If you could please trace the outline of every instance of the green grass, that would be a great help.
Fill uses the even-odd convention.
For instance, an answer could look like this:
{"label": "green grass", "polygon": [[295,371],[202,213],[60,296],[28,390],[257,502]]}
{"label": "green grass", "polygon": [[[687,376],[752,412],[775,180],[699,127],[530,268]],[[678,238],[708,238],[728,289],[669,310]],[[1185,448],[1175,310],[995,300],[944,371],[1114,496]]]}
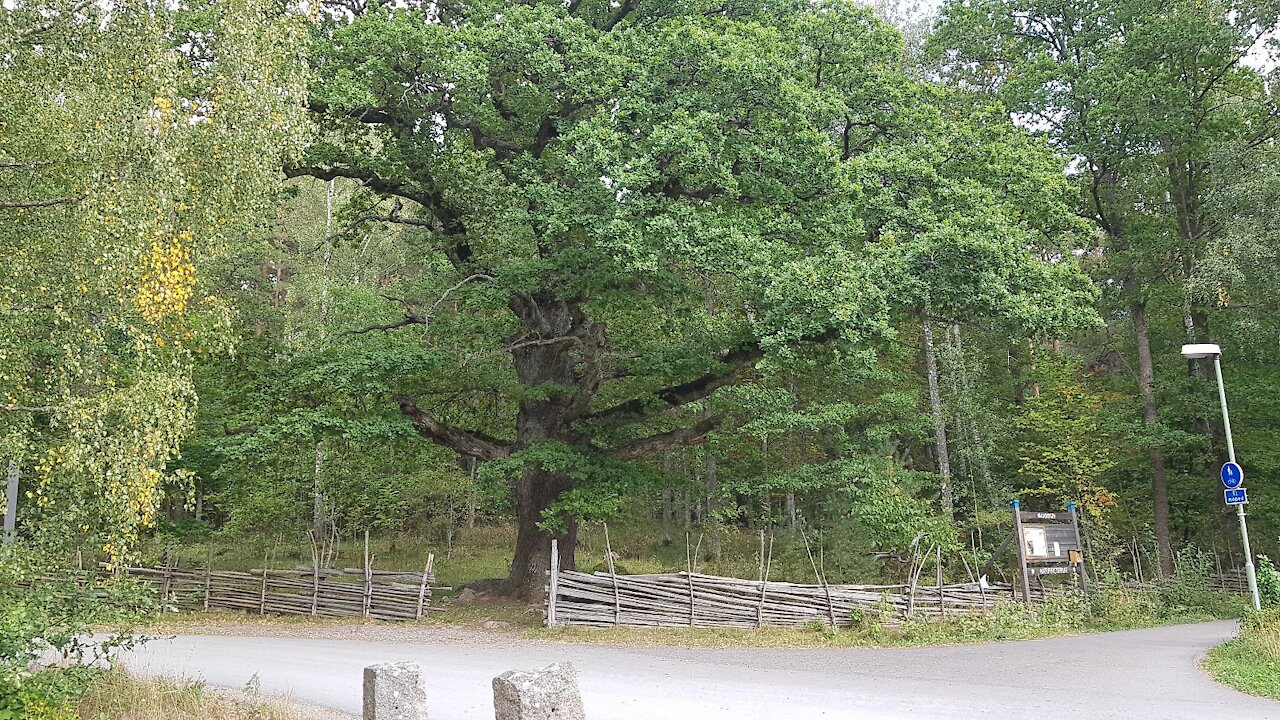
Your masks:
{"label": "green grass", "polygon": [[1240,635],[1235,639],[1213,649],[1204,660],[1204,665],[1216,680],[1246,693],[1274,699],[1280,699],[1280,609],[1272,609],[1248,616],[1243,623]]}

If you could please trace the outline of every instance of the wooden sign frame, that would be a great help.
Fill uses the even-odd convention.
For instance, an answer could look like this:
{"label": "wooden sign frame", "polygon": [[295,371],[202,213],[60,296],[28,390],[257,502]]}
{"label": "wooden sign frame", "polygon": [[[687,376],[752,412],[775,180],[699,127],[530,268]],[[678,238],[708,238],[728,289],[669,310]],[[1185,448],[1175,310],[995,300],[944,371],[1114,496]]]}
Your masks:
{"label": "wooden sign frame", "polygon": [[[1030,603],[1030,575],[1042,576],[1053,574],[1076,574],[1081,591],[1087,597],[1089,593],[1084,550],[1081,541],[1078,512],[1075,503],[1068,503],[1066,513],[1046,513],[1023,511],[1020,507],[1020,500],[1014,499],[1011,503],[1014,525],[1012,534],[996,551],[988,565],[988,569],[1007,544],[1013,542],[1017,551],[1021,590],[1024,602]],[[1054,542],[1055,554],[1048,553],[1048,527],[1060,528],[1065,525],[1071,529],[1065,557],[1061,553],[1061,541]],[[1045,553],[1034,555],[1028,553],[1026,529],[1040,530],[1045,540]],[[1030,525],[1023,521],[1034,521]]]}

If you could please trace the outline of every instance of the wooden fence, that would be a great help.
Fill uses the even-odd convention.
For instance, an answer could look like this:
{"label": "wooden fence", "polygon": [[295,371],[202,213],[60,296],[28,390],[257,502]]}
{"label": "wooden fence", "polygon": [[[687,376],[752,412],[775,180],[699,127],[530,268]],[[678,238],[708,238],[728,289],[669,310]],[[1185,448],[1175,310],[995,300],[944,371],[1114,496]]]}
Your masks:
{"label": "wooden fence", "polygon": [[412,573],[355,568],[336,569],[302,568],[294,570],[258,569],[242,572],[192,568],[160,567],[127,567],[123,572],[152,584],[164,604],[178,609],[199,610],[228,610],[261,614],[306,615],[324,617],[357,617],[385,620],[419,619],[433,609],[430,603],[434,580],[434,555],[429,557],[423,573]]}
{"label": "wooden fence", "polygon": [[1210,580],[1211,587],[1218,590],[1246,595],[1250,593],[1247,582],[1247,578],[1243,569],[1234,569],[1211,575]]}
{"label": "wooden fence", "polygon": [[[763,582],[682,572],[646,575],[591,574],[556,570],[548,583],[547,626],[704,627],[749,628],[768,626],[792,627],[818,622],[840,627],[852,626],[860,616],[891,624],[913,615],[935,616],[987,611],[1001,598],[1011,598],[1013,587],[1004,583],[982,587],[975,583],[917,587],[913,593],[908,585],[809,585],[770,581]],[[1039,592],[1033,588],[1033,599],[1039,599]]]}

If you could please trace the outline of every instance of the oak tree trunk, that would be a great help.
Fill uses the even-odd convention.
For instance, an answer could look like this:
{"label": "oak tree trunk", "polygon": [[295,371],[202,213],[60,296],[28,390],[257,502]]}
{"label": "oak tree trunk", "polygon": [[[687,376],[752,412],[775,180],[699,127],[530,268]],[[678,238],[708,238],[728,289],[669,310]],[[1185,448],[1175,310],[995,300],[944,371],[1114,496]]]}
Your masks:
{"label": "oak tree trunk", "polygon": [[[544,389],[519,402],[515,448],[520,451],[542,441],[585,447],[585,440],[575,433],[571,424],[584,413],[600,381],[596,355],[603,342],[603,329],[591,323],[579,303],[569,300],[521,295],[513,298],[509,304],[521,321],[521,335],[509,343],[518,380],[526,390]],[[507,583],[509,593],[530,601],[542,598],[550,557],[550,540],[558,539],[560,569],[575,570],[575,553],[578,527],[575,518],[565,513],[551,515],[547,512],[574,485],[571,476],[531,463],[525,466],[516,484],[517,532],[515,552]]]}

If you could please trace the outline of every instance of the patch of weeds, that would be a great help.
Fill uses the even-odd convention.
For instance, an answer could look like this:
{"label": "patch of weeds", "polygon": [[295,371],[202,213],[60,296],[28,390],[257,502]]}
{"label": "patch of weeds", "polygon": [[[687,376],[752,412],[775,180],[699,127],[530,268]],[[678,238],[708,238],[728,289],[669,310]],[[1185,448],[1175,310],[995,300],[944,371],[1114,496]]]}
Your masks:
{"label": "patch of weeds", "polygon": [[1247,615],[1242,623],[1241,633],[1237,638],[1213,649],[1204,660],[1204,665],[1217,681],[1227,684],[1243,692],[1269,698],[1280,699],[1280,606]]}

